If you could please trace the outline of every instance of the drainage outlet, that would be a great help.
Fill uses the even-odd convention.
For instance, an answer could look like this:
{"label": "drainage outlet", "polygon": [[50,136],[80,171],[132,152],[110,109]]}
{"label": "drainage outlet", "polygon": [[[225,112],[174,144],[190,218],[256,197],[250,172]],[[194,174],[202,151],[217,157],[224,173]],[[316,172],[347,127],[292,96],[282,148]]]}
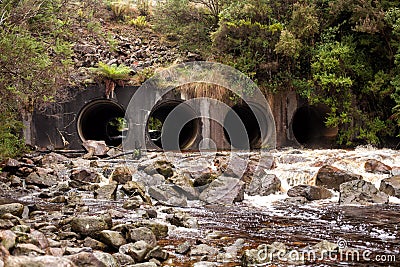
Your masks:
{"label": "drainage outlet", "polygon": [[[168,100],[160,103],[154,107],[150,114],[147,124],[147,133],[153,144],[162,149],[167,150],[182,150],[189,149],[195,142],[198,136],[200,124],[197,114],[191,107],[183,103],[183,101],[172,100]],[[164,123],[169,115],[176,108],[177,108],[174,115],[174,127],[173,131],[163,132]],[[175,136],[167,136],[166,140],[167,140],[179,138],[178,143],[179,148],[172,145],[176,142],[169,142],[165,144],[162,143],[162,134],[170,135],[172,134]]]}
{"label": "drainage outlet", "polygon": [[318,105],[308,105],[298,108],[295,113],[292,120],[292,130],[297,142],[304,146],[315,147],[328,147],[332,144],[338,133],[338,127],[328,127],[324,124],[330,108],[324,106]]}
{"label": "drainage outlet", "polygon": [[99,141],[104,140],[108,146],[117,146],[121,145],[124,131],[126,129],[126,125],[124,117],[125,116],[125,112],[122,106],[111,100],[102,99],[100,100],[95,100],[85,105],[80,112],[77,121],[77,126],[78,134],[82,141],[89,140],[97,140]]}

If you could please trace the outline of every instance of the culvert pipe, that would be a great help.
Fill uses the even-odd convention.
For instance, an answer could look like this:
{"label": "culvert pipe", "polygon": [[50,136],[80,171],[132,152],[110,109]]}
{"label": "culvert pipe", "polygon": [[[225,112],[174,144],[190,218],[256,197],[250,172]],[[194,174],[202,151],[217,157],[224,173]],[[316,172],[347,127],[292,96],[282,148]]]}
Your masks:
{"label": "culvert pipe", "polygon": [[325,122],[329,112],[329,108],[325,106],[321,105],[307,105],[297,109],[294,114],[292,120],[292,128],[293,134],[298,143],[304,146],[317,147],[322,147],[331,145],[338,133],[338,127],[326,127]]}
{"label": "culvert pipe", "polygon": [[108,146],[117,146],[121,145],[123,136],[125,111],[123,107],[114,101],[106,99],[98,99],[90,102],[83,107],[79,113],[77,121],[77,130],[79,136],[82,141],[89,140],[97,140],[99,141],[104,140]]}
{"label": "culvert pipe", "polygon": [[178,100],[165,100],[156,105],[152,110],[149,116],[146,127],[148,135],[153,144],[162,149],[167,150],[172,150],[168,146],[168,144],[163,144],[162,140],[163,128],[164,123],[173,110],[179,114],[174,113],[174,124],[176,128],[180,130],[177,134],[179,134],[179,149],[184,150],[190,148],[195,142],[199,134],[200,122],[196,113],[190,106]]}
{"label": "culvert pipe", "polygon": [[[251,149],[258,149],[262,148],[265,140],[269,135],[271,130],[270,126],[274,124],[273,119],[269,114],[263,110],[264,109],[256,104],[239,104],[232,106],[228,113],[226,115],[224,122],[224,133],[226,138],[230,145],[237,149],[248,149],[248,145]],[[234,139],[232,139],[228,133],[232,133],[235,134],[234,129],[237,128],[237,116],[239,117],[245,128],[248,141],[236,138],[234,142],[230,141]]]}

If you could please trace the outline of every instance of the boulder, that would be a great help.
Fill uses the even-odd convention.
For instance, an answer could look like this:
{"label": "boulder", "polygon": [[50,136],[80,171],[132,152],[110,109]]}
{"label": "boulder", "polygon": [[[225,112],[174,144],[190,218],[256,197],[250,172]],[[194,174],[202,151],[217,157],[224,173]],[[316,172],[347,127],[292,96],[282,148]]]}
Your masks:
{"label": "boulder", "polygon": [[141,240],[146,242],[149,245],[153,247],[157,244],[157,240],[155,235],[149,228],[145,227],[137,227],[139,228],[135,228],[129,229],[129,231],[127,235],[127,239],[131,242],[136,242]]}
{"label": "boulder", "polygon": [[166,178],[172,177],[174,174],[174,165],[171,163],[165,160],[157,160],[153,162],[146,167],[145,167],[143,171],[147,174],[150,175],[158,174],[157,173],[162,175]]}
{"label": "boulder", "polygon": [[47,174],[43,173],[40,174],[36,172],[31,172],[25,179],[25,183],[35,185],[41,188],[44,188],[54,186],[58,184],[59,182],[57,177],[51,174]]}
{"label": "boulder", "polygon": [[106,265],[96,257],[93,253],[87,252],[81,252],[67,256],[63,257],[72,261],[76,266],[95,267],[106,267]]}
{"label": "boulder", "polygon": [[103,242],[105,244],[113,248],[119,249],[118,248],[121,246],[126,244],[127,243],[125,239],[122,235],[122,234],[116,231],[106,230],[104,230],[99,233],[99,240]]}
{"label": "boulder", "polygon": [[314,186],[308,185],[298,185],[293,187],[288,190],[287,195],[291,197],[304,197],[308,200],[310,201],[324,199],[330,198],[334,195],[329,190],[323,187]]}
{"label": "boulder", "polygon": [[135,264],[135,262],[133,258],[131,256],[124,254],[117,252],[119,253],[114,253],[113,256],[116,259],[120,266],[130,266],[134,264]]}
{"label": "boulder", "polygon": [[165,184],[166,180],[165,177],[160,174],[157,173],[152,175],[149,175],[143,172],[139,171],[132,175],[132,180],[137,182],[147,187],[161,185],[161,184]]}
{"label": "boulder", "polygon": [[110,228],[111,224],[111,217],[103,216],[82,216],[84,215],[73,218],[71,222],[71,230],[75,232],[84,236],[96,236],[100,231],[107,230]]}
{"label": "boulder", "polygon": [[89,140],[87,140],[82,143],[83,147],[89,152],[83,157],[85,158],[89,158],[93,156],[104,156],[108,152],[109,148],[106,144],[105,141]]}
{"label": "boulder", "polygon": [[187,213],[182,211],[178,211],[173,214],[168,214],[166,218],[168,222],[175,226],[189,228],[194,228],[194,229],[198,228],[198,222],[196,218],[191,216]]}
{"label": "boulder", "polygon": [[256,195],[265,196],[272,194],[280,190],[281,185],[281,181],[273,174],[265,174],[267,175],[259,176],[260,177],[254,176],[252,179],[250,183],[246,188],[245,192],[249,195],[252,196]]}
{"label": "boulder", "polygon": [[119,253],[125,254],[130,256],[137,262],[143,262],[144,259],[147,254],[152,248],[151,246],[144,241],[141,240],[134,243],[130,243],[123,245],[119,248]]}
{"label": "boulder", "polygon": [[200,174],[200,175],[196,177],[193,183],[194,186],[196,187],[200,187],[205,186],[209,184],[216,179],[219,175],[216,173],[209,171],[207,171]]}
{"label": "boulder", "polygon": [[33,244],[28,244],[22,243],[16,245],[13,250],[13,255],[16,256],[20,256],[24,255],[29,256],[35,256],[44,255],[45,253],[45,251],[44,251],[35,245]]}
{"label": "boulder", "polygon": [[142,183],[134,181],[129,181],[122,186],[122,191],[126,193],[125,194],[131,197],[134,196],[140,196],[143,201],[148,203],[151,204],[151,200],[150,200],[148,195],[146,195],[145,190],[145,189]]}
{"label": "boulder", "polygon": [[17,235],[12,231],[10,230],[3,230],[1,231],[0,232],[0,245],[4,247],[5,249],[9,250],[15,246],[16,242]]}
{"label": "boulder", "polygon": [[156,246],[156,247],[149,251],[145,257],[145,260],[155,259],[160,261],[164,261],[168,259],[169,255],[169,253],[161,248],[160,246]]}
{"label": "boulder", "polygon": [[200,194],[199,198],[203,201],[210,204],[217,204],[228,205],[238,201],[242,201],[244,197],[244,182],[236,178],[221,176],[215,180]]}
{"label": "boulder", "polygon": [[224,175],[230,177],[234,177],[241,178],[245,172],[247,168],[248,160],[242,158],[234,154],[232,154],[226,169],[224,173]]}
{"label": "boulder", "polygon": [[78,266],[76,265],[70,260],[64,257],[59,257],[51,256],[45,255],[47,256],[28,257],[30,256],[10,256],[6,258],[5,257],[4,266],[11,267],[27,267],[31,266],[40,267],[46,267],[50,266],[59,267],[74,267]]}
{"label": "boulder", "polygon": [[380,203],[378,204],[388,203],[389,199],[387,194],[383,192],[378,191],[378,189],[371,183],[367,181],[363,180],[355,180],[353,181],[347,182],[340,185],[340,191],[339,204],[343,205],[350,204],[356,204],[365,205],[373,203]]}
{"label": "boulder", "polygon": [[190,256],[205,256],[205,255],[209,256],[213,256],[217,255],[219,250],[206,244],[201,244],[192,247],[189,253]]}
{"label": "boulder", "polygon": [[392,169],[391,167],[375,159],[369,159],[365,162],[364,167],[364,168],[366,172],[375,173],[390,174]]}
{"label": "boulder", "polygon": [[43,156],[41,160],[41,164],[44,166],[50,167],[55,164],[60,163],[64,163],[69,161],[71,160],[62,155],[52,152],[48,154]]}
{"label": "boulder", "polygon": [[164,205],[171,206],[186,207],[187,205],[187,199],[185,195],[175,190],[174,185],[170,185],[166,184],[164,185],[153,186],[148,189],[148,191],[149,195]]}
{"label": "boulder", "polygon": [[362,176],[346,172],[335,167],[327,165],[325,165],[320,168],[317,174],[316,181],[316,186],[323,186],[329,189],[334,189],[338,191],[341,184],[347,182],[354,180],[358,180],[362,179]]}
{"label": "boulder", "polygon": [[100,177],[98,173],[96,172],[85,169],[76,169],[71,172],[70,179],[72,180],[89,183],[99,183],[100,181]]}
{"label": "boulder", "polygon": [[118,184],[114,182],[106,185],[104,185],[102,186],[97,189],[96,189],[94,194],[96,199],[103,199],[114,200],[116,196],[116,193]]}
{"label": "boulder", "polygon": [[0,216],[4,214],[9,213],[15,216],[21,217],[23,213],[24,209],[24,205],[20,203],[9,203],[11,204],[6,204],[0,205]]}
{"label": "boulder", "polygon": [[111,180],[116,182],[119,184],[124,184],[132,180],[132,175],[133,173],[131,169],[126,166],[119,166],[115,168],[115,169],[112,173],[110,178]]}
{"label": "boulder", "polygon": [[400,198],[400,175],[395,175],[397,176],[394,176],[384,179],[381,181],[379,190],[385,193],[390,196],[394,196]]}

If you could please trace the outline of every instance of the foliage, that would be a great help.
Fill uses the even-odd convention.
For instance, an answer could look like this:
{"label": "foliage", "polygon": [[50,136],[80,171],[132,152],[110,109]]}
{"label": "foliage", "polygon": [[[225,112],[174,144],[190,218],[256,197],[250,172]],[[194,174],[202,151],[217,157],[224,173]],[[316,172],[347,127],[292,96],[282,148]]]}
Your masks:
{"label": "foliage", "polygon": [[[21,153],[25,151],[25,147],[24,142],[19,136],[19,134],[22,128],[22,125],[16,116],[16,113],[11,110],[4,110],[4,108],[0,114],[0,160],[10,157],[16,157]],[[2,103],[4,103],[0,97]]]}
{"label": "foliage", "polygon": [[148,25],[148,23],[145,16],[138,16],[138,17],[129,21],[129,24],[134,26],[139,29],[142,29],[147,27]]}
{"label": "foliage", "polygon": [[151,4],[150,0],[136,0],[136,6],[141,16],[146,16],[150,15],[150,8]]}
{"label": "foliage", "polygon": [[109,65],[102,62],[98,62],[98,67],[94,68],[90,68],[90,71],[94,74],[96,78],[104,82],[105,86],[105,94],[107,98],[113,97],[113,93],[116,83],[123,85],[123,82],[130,79],[130,74],[132,70],[128,67],[123,64],[118,65],[114,64]]}
{"label": "foliage", "polygon": [[109,65],[105,63],[101,62],[98,62],[98,67],[89,69],[96,75],[100,76],[101,78],[110,79],[114,81],[123,80],[129,79],[130,75],[131,69],[123,64],[119,65],[115,64]]}
{"label": "foliage", "polygon": [[213,24],[213,20],[205,13],[204,8],[195,5],[188,0],[167,0],[164,2],[158,2],[154,9],[153,16],[153,21],[154,29],[165,34],[167,38],[173,41],[179,41],[183,50],[190,50],[198,52],[209,52],[210,39],[209,34]]}
{"label": "foliage", "polygon": [[[344,145],[354,145],[366,143],[385,145],[385,140],[399,133],[400,125],[400,3],[396,1],[383,1],[337,0],[329,1],[295,0],[272,1],[266,0],[215,0],[168,0],[163,4],[159,4],[156,20],[165,15],[165,17],[156,23],[157,29],[169,35],[173,34],[177,36],[177,40],[184,49],[208,51],[208,57],[236,68],[250,76],[265,92],[282,93],[288,90],[295,90],[311,104],[319,103],[331,108],[326,120],[327,126],[339,126],[338,143]],[[201,39],[195,41],[190,34],[201,32]],[[200,23],[210,16],[212,24]],[[193,2],[207,8],[202,10],[198,5],[192,5]],[[211,35],[211,45],[206,37]]]}
{"label": "foliage", "polygon": [[114,19],[122,21],[125,20],[126,17],[130,17],[135,14],[135,10],[132,2],[128,0],[116,0],[118,1],[113,1],[108,3],[108,5],[112,12],[114,17]]}
{"label": "foliage", "polygon": [[142,84],[147,80],[151,78],[154,74],[154,72],[155,72],[153,68],[145,68],[141,70],[140,70],[135,74],[134,78],[135,84],[141,85]]}

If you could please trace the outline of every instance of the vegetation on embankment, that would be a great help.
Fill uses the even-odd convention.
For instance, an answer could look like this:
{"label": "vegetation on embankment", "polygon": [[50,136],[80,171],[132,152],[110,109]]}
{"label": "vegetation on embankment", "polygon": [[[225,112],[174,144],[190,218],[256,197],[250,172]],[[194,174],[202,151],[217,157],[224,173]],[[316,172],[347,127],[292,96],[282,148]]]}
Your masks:
{"label": "vegetation on embankment", "polygon": [[[168,65],[180,57],[175,55],[164,56],[173,45],[161,50],[156,58],[149,56],[162,41],[178,45],[181,53],[193,59],[218,61],[232,66],[249,75],[266,92],[277,92],[296,91],[312,104],[320,103],[329,106],[330,112],[326,122],[328,126],[339,126],[338,145],[349,146],[368,143],[384,147],[388,139],[399,134],[400,120],[400,5],[399,1],[351,0],[289,0],[281,1],[259,0],[164,0],[152,6],[148,0],[87,1],[51,0],[2,0],[0,4],[0,112],[0,158],[17,154],[22,147],[19,135],[22,116],[28,114],[35,108],[45,108],[48,101],[60,101],[68,95],[61,89],[90,81],[85,71],[99,62],[125,64],[132,69],[137,81],[144,81],[152,72],[149,67]],[[142,49],[140,41],[146,38],[150,40],[146,49]],[[133,42],[131,38],[141,36],[141,40]]]}

